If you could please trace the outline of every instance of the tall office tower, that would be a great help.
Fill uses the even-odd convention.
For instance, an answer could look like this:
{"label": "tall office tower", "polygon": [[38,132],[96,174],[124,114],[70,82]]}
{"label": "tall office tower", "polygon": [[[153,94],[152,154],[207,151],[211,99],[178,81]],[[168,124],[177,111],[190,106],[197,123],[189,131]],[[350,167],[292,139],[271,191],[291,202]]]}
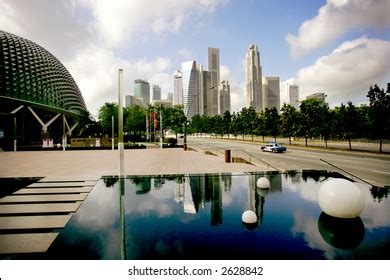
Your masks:
{"label": "tall office tower", "polygon": [[213,105],[212,107],[213,102],[211,90],[210,91],[211,85],[211,73],[208,71],[203,71],[202,75],[203,79],[203,83],[202,88],[204,99],[204,114],[210,116],[212,115],[212,113]]}
{"label": "tall office tower", "polygon": [[197,64],[196,67],[197,71],[198,85],[198,95],[197,100],[193,101],[197,104],[196,108],[198,108],[197,114],[200,115],[204,115],[205,100],[204,96],[205,96],[203,89],[203,83],[204,85],[203,78],[203,65],[201,64]]}
{"label": "tall office tower", "polygon": [[309,94],[306,98],[307,100],[310,99],[316,99],[320,101],[322,105],[325,105],[326,104],[325,100],[326,96],[325,93],[315,93],[310,95]]}
{"label": "tall office tower", "polygon": [[173,104],[174,106],[179,105],[183,105],[183,86],[182,73],[180,70],[176,70],[173,75],[174,81],[174,87],[173,100]]}
{"label": "tall office tower", "polygon": [[198,82],[199,82],[198,77],[198,73],[196,65],[196,61],[190,61],[182,63],[182,70],[183,92],[183,104],[184,113],[190,119],[195,115],[199,114],[199,108],[198,97],[199,93]]}
{"label": "tall office tower", "polygon": [[299,86],[297,85],[289,85],[288,88],[288,92],[289,104],[297,109],[299,109]]}
{"label": "tall office tower", "polygon": [[264,98],[263,99],[263,108],[269,108],[276,107],[277,110],[280,111],[280,82],[279,77],[263,77],[262,82],[262,93]]}
{"label": "tall office tower", "polygon": [[134,96],[135,96],[141,99],[143,104],[148,105],[146,104],[150,104],[150,86],[148,82],[141,79],[138,79],[134,81]]}
{"label": "tall office tower", "polygon": [[264,109],[263,101],[264,99],[262,93],[262,69],[260,63],[260,57],[257,45],[250,45],[246,54],[246,70],[245,75],[246,73],[246,107],[253,107],[258,112]]}
{"label": "tall office tower", "polygon": [[223,115],[226,111],[229,111],[229,113],[231,109],[230,92],[230,86],[228,81],[227,80],[223,80],[220,85],[219,90],[219,96],[218,101],[219,99],[219,115]]}
{"label": "tall office tower", "polygon": [[153,85],[152,90],[153,94],[152,96],[153,100],[161,100],[161,89],[159,85]]}
{"label": "tall office tower", "polygon": [[219,53],[219,49],[209,47],[208,50],[208,66],[211,77],[211,89],[208,90],[210,95],[210,99],[207,101],[211,103],[207,103],[207,115],[212,116],[214,116],[218,114],[218,90],[220,82],[220,68]]}

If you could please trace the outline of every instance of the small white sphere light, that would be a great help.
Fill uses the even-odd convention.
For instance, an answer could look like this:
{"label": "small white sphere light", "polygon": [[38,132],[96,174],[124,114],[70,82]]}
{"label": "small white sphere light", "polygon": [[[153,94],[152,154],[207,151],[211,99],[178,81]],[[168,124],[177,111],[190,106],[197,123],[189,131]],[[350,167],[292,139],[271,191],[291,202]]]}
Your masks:
{"label": "small white sphere light", "polygon": [[270,183],[268,179],[264,177],[262,177],[258,179],[256,183],[257,187],[262,189],[266,189],[270,188]]}
{"label": "small white sphere light", "polygon": [[255,213],[256,212],[250,211],[252,210],[249,210],[245,211],[242,215],[242,222],[248,224],[252,224],[257,222],[257,217]]}
{"label": "small white sphere light", "polygon": [[354,218],[359,216],[362,211],[364,207],[364,199],[361,190],[353,183],[347,180],[338,178],[329,180],[322,185],[319,190],[318,195],[318,199],[319,205],[323,211],[330,216],[338,218]]}

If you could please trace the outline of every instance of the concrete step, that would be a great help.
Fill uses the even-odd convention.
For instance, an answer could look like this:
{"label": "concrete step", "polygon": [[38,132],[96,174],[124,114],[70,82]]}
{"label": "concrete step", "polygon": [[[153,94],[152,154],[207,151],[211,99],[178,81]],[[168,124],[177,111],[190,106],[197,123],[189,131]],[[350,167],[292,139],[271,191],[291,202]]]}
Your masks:
{"label": "concrete step", "polygon": [[6,204],[0,205],[0,214],[32,214],[37,213],[35,214],[44,213],[59,213],[66,212],[64,213],[76,212],[80,206],[82,202],[74,202],[70,203],[59,203],[37,204]]}
{"label": "concrete step", "polygon": [[32,229],[40,229],[57,228],[61,228],[65,227],[65,226],[72,216],[73,215],[50,215],[52,216],[46,215],[48,216],[20,216],[4,217],[0,217],[0,230],[9,230]]}
{"label": "concrete step", "polygon": [[38,183],[34,183],[26,187],[33,188],[54,187],[76,187],[93,186],[96,184],[93,182],[36,182]]}
{"label": "concrete step", "polygon": [[18,194],[42,194],[71,193],[88,193],[94,188],[92,187],[66,187],[64,188],[25,188],[17,191],[13,193],[13,195]]}
{"label": "concrete step", "polygon": [[80,194],[60,194],[56,195],[52,194],[46,195],[11,195],[0,199],[0,203],[17,203],[38,202],[50,202],[71,201],[84,201],[88,194],[86,193],[82,193]]}
{"label": "concrete step", "polygon": [[0,234],[0,254],[30,253],[42,253],[47,251],[50,246],[54,241],[58,235],[58,233],[32,233],[28,234]]}

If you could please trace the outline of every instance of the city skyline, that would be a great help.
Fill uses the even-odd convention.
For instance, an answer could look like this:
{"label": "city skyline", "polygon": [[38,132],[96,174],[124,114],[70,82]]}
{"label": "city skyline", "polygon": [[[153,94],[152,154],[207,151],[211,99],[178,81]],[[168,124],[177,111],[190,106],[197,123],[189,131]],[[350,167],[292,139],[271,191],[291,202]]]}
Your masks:
{"label": "city skyline", "polygon": [[339,0],[305,1],[304,5],[289,1],[231,1],[227,0],[193,1],[186,3],[179,1],[161,1],[157,3],[145,1],[94,1],[77,0],[73,1],[1,1],[0,8],[3,12],[0,16],[0,29],[23,37],[39,44],[58,58],[70,72],[82,92],[88,109],[96,116],[98,108],[106,102],[116,102],[116,73],[118,68],[124,68],[124,94],[132,94],[132,82],[136,79],[147,79],[149,83],[161,85],[162,100],[173,90],[172,74],[183,61],[194,60],[203,65],[207,65],[207,48],[211,46],[219,49],[221,59],[220,80],[229,80],[232,112],[245,106],[245,52],[250,44],[258,45],[264,77],[280,76],[280,88],[281,104],[287,100],[287,84],[299,84],[299,99],[303,100],[309,95],[318,92],[324,92],[331,107],[351,100],[354,104],[367,103],[367,92],[370,85],[377,83],[381,88],[385,86],[390,75],[390,18],[387,14],[390,5],[388,1]]}

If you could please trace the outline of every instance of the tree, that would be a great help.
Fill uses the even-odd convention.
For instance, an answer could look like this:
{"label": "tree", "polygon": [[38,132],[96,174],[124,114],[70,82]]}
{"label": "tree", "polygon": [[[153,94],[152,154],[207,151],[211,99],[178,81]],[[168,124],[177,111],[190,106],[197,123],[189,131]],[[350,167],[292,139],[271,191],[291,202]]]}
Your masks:
{"label": "tree", "polygon": [[280,127],[279,123],[280,121],[280,117],[276,108],[277,107],[272,107],[271,109],[267,108],[265,109],[264,113],[265,121],[265,125],[266,129],[270,135],[274,137],[275,143],[276,141],[276,137],[279,135],[280,131],[279,127]]}
{"label": "tree", "polygon": [[223,115],[223,128],[224,134],[226,134],[228,135],[228,139],[230,138],[230,134],[231,122],[232,116],[230,112],[229,111],[225,111],[225,113]]}
{"label": "tree", "polygon": [[114,127],[118,127],[118,105],[115,103],[110,103],[106,102],[99,110],[98,117],[98,121],[101,128],[102,133],[106,135],[110,135],[112,131],[112,116],[114,116]]}
{"label": "tree", "polygon": [[124,113],[126,117],[125,120],[125,131],[129,132],[131,136],[132,135],[136,135],[139,136],[145,133],[146,129],[146,122],[145,124],[146,116],[146,110],[143,108],[139,106],[135,106],[130,108],[126,108]]}
{"label": "tree", "polygon": [[322,111],[322,105],[320,101],[315,99],[308,99],[301,102],[300,109],[298,116],[298,121],[299,125],[298,130],[299,135],[305,138],[305,144],[307,147],[307,138],[312,137],[319,135],[319,123],[321,123],[321,116],[318,112]]}
{"label": "tree", "polygon": [[359,128],[359,114],[356,108],[352,103],[353,102],[348,102],[348,106],[345,106],[342,102],[341,107],[337,109],[337,115],[339,131],[339,134],[341,134],[343,138],[348,140],[349,145],[349,149],[352,150],[351,141],[351,139],[355,137],[357,135]]}
{"label": "tree", "polygon": [[329,108],[327,105],[323,105],[320,112],[319,113],[320,118],[319,125],[319,131],[320,135],[323,137],[325,144],[326,149],[327,147],[328,141],[330,136],[333,132],[335,125],[335,115],[333,111],[329,110]]}
{"label": "tree", "polygon": [[263,142],[265,141],[264,138],[267,133],[266,125],[265,120],[264,112],[259,112],[257,115],[256,128],[255,133],[262,136],[262,140]]}
{"label": "tree", "polygon": [[382,143],[384,138],[389,137],[390,133],[390,97],[389,93],[385,93],[383,89],[382,90],[375,84],[374,86],[370,86],[367,96],[369,98],[371,111],[370,109],[373,128],[373,133],[376,138],[379,139],[380,143],[379,152],[382,153]]}
{"label": "tree", "polygon": [[280,131],[283,136],[287,136],[289,139],[289,143],[291,146],[291,138],[296,132],[298,124],[297,125],[298,118],[297,111],[294,106],[284,103],[281,109],[282,115],[281,113],[280,124]]}
{"label": "tree", "polygon": [[165,108],[163,112],[165,113],[163,117],[163,122],[166,123],[166,129],[170,129],[171,130],[175,133],[176,139],[177,141],[177,137],[178,133],[182,132],[184,123],[185,123],[186,119],[186,118],[183,111],[182,106],[176,106],[169,108]]}
{"label": "tree", "polygon": [[234,112],[232,116],[231,129],[235,138],[236,141],[237,137],[237,136],[241,129],[240,126],[241,126],[240,113],[238,112]]}
{"label": "tree", "polygon": [[73,133],[73,135],[80,137],[98,136],[100,133],[100,129],[99,125],[94,119],[88,111],[81,111],[81,113],[80,114],[76,116],[75,121],[77,124]]}

